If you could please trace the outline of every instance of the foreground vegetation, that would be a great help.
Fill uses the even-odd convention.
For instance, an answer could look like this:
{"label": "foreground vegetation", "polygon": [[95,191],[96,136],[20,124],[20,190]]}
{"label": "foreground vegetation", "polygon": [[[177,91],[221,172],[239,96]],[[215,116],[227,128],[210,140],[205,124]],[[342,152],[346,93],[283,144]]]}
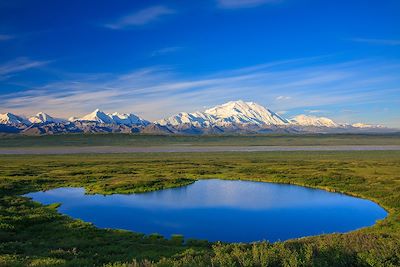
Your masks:
{"label": "foreground vegetation", "polygon": [[[277,152],[237,153],[171,153],[100,155],[19,156],[0,156],[0,266],[400,266],[400,151],[358,152]],[[389,211],[389,216],[372,227],[344,234],[334,234],[310,237],[277,243],[232,244],[210,243],[189,239],[185,244],[180,236],[167,240],[157,235],[145,236],[141,234],[118,230],[98,229],[92,225],[57,213],[57,204],[46,206],[40,205],[20,196],[25,193],[64,186],[84,186],[88,192],[106,194],[140,192],[185,185],[199,178],[241,179],[298,184],[346,193],[374,200]]]}
{"label": "foreground vegetation", "polygon": [[139,147],[152,146],[185,145],[204,146],[252,146],[271,145],[275,146],[330,145],[400,145],[400,133],[395,133],[391,134],[301,134],[297,135],[293,134],[277,134],[255,135],[156,135],[124,134],[73,134],[61,135],[33,136],[13,135],[1,136],[0,141],[0,147],[37,147],[60,146],[135,146]]}

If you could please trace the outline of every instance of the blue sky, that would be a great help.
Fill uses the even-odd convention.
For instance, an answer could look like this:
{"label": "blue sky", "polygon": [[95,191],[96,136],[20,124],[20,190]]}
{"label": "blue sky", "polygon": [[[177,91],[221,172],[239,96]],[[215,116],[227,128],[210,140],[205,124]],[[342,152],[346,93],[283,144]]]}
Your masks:
{"label": "blue sky", "polygon": [[61,117],[78,116],[99,108],[109,112],[133,112],[149,120],[158,119],[182,111],[194,111],[232,100],[242,99],[259,103],[288,117],[301,113],[332,118],[340,122],[363,122],[400,127],[400,1],[382,0],[359,1],[279,0],[128,1],[123,0],[105,1],[46,1],[0,0],[0,113],[8,111],[24,115],[30,115],[42,111]]}

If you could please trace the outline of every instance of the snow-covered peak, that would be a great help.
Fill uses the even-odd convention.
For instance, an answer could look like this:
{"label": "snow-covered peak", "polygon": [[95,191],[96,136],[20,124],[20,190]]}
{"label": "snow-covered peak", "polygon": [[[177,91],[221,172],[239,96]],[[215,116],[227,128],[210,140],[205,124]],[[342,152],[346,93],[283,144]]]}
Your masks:
{"label": "snow-covered peak", "polygon": [[324,117],[320,117],[304,115],[303,114],[294,117],[289,121],[293,124],[301,126],[307,126],[326,127],[340,127],[340,125],[332,120],[328,118]]}
{"label": "snow-covered peak", "polygon": [[68,117],[68,121],[73,122],[77,121],[80,119],[77,117],[73,116],[69,118]]}
{"label": "snow-covered peak", "polygon": [[142,119],[138,116],[134,114],[127,114],[123,113],[123,114],[117,112],[111,113],[106,113],[98,109],[96,109],[96,110],[89,114],[88,114],[81,118],[72,117],[68,120],[71,121],[94,122],[106,124],[130,125],[147,125],[150,123],[147,121]]}
{"label": "snow-covered peak", "polygon": [[79,119],[78,119],[79,121],[96,122],[100,123],[111,124],[112,123],[112,119],[105,113],[98,109],[96,109],[91,113],[86,115]]}
{"label": "snow-covered peak", "polygon": [[189,124],[194,126],[197,127],[206,127],[210,126],[212,122],[216,120],[213,116],[200,112],[189,113],[185,112],[181,112],[168,118],[157,121],[154,123],[164,126],[166,125],[177,126],[185,124]]}
{"label": "snow-covered peak", "polygon": [[288,123],[288,121],[272,111],[256,103],[252,102],[245,102],[241,100],[236,101],[231,101],[227,103],[220,105],[210,109],[206,110],[205,113],[214,116],[220,120],[227,122],[238,123],[243,123],[273,125],[284,125]]}
{"label": "snow-covered peak", "polygon": [[[288,131],[292,130],[297,131],[319,131],[314,127],[323,127],[349,131],[353,130],[357,132],[374,130],[382,130],[383,126],[359,123],[351,124],[340,124],[326,117],[318,117],[306,115],[299,115],[289,120],[266,108],[254,102],[247,102],[239,100],[225,103],[206,110],[190,113],[182,112],[162,120],[155,121],[154,123],[171,129],[177,132],[189,130],[195,130],[204,129],[206,133],[211,130],[235,132],[236,130],[241,131],[273,130],[277,128],[281,128]],[[138,131],[139,126],[149,126],[149,122],[132,113],[107,113],[97,109],[92,112],[80,118],[74,117],[69,118],[69,122],[76,122],[71,124],[64,120],[55,118],[43,112],[37,114],[28,120],[24,117],[15,115],[11,113],[0,114],[0,124],[8,124],[18,128],[29,127],[33,124],[62,123],[72,127],[93,127],[100,126],[102,131],[106,129],[110,124],[117,125],[122,125],[125,127],[113,127],[119,130],[130,130],[126,127],[132,127],[132,130]],[[42,125],[32,125],[39,128]],[[330,129],[321,128],[325,131]],[[314,126],[312,127],[301,127],[303,126]]]}
{"label": "snow-covered peak", "polygon": [[16,124],[14,125],[20,124],[24,124],[26,125],[30,124],[29,121],[28,121],[24,118],[11,113],[7,112],[8,113],[0,114],[0,124]]}
{"label": "snow-covered peak", "polygon": [[132,125],[148,125],[149,123],[148,121],[144,120],[138,116],[134,114],[130,113],[121,113],[115,112],[111,114],[107,114],[112,120],[113,122],[117,124]]}
{"label": "snow-covered peak", "polygon": [[164,125],[179,126],[177,125],[188,124],[197,127],[222,126],[228,126],[241,124],[264,125],[284,125],[288,124],[288,121],[277,114],[264,107],[253,102],[245,102],[241,100],[236,101],[231,101],[221,105],[208,109],[203,112],[199,112],[189,113],[183,112],[162,120],[156,121],[157,124]]}
{"label": "snow-covered peak", "polygon": [[43,112],[40,112],[36,114],[36,115],[29,118],[29,121],[34,124],[52,123],[58,123],[63,121],[64,120],[54,118],[51,116]]}

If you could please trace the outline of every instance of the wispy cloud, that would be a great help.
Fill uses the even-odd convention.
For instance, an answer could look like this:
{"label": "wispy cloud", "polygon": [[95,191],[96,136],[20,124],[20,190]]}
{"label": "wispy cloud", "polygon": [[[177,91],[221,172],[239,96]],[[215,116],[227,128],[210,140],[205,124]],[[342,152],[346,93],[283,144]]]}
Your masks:
{"label": "wispy cloud", "polygon": [[353,38],[349,40],[351,40],[355,42],[367,43],[372,44],[379,45],[396,46],[400,45],[400,40],[386,39],[377,39],[359,38]]}
{"label": "wispy cloud", "polygon": [[276,97],[276,100],[281,101],[289,100],[292,98],[289,96],[285,96],[279,95],[281,96]]}
{"label": "wispy cloud", "polygon": [[3,80],[12,75],[16,73],[26,71],[26,70],[35,68],[48,64],[49,61],[40,61],[32,60],[28,58],[21,57],[11,61],[5,63],[1,65],[0,66],[0,80]]}
{"label": "wispy cloud", "polygon": [[112,29],[121,29],[129,27],[145,25],[156,21],[165,16],[176,13],[176,11],[172,9],[165,6],[160,5],[158,6],[154,6],[146,8],[126,16],[124,16],[108,24],[104,25],[106,27]]}
{"label": "wispy cloud", "polygon": [[309,113],[312,114],[327,113],[327,111],[318,109],[312,109],[310,110],[305,110]]}
{"label": "wispy cloud", "polygon": [[0,34],[0,41],[5,41],[10,40],[15,38],[15,36],[6,34]]}
{"label": "wispy cloud", "polygon": [[341,113],[350,114],[354,114],[359,113],[361,112],[356,110],[350,109],[344,109],[340,110]]}
{"label": "wispy cloud", "polygon": [[165,55],[168,54],[173,53],[182,49],[182,47],[178,46],[174,46],[170,47],[166,47],[158,50],[153,51],[151,54],[152,57]]}
{"label": "wispy cloud", "polygon": [[281,2],[281,0],[217,0],[218,2],[219,7],[228,9],[245,8],[249,8],[259,6],[261,5],[274,3]]}
{"label": "wispy cloud", "polygon": [[[383,61],[354,61],[331,64],[327,64],[322,60],[312,60],[314,64],[309,64],[310,59],[300,59],[291,61],[271,63],[196,77],[182,77],[179,72],[170,67],[161,66],[142,69],[122,74],[93,74],[84,78],[80,75],[66,79],[59,82],[35,87],[25,91],[1,96],[0,110],[26,114],[30,114],[43,110],[57,116],[66,117],[74,115],[82,115],[98,107],[107,111],[134,112],[152,121],[182,111],[191,111],[202,110],[204,106],[211,106],[233,100],[240,99],[257,102],[273,110],[285,110],[289,116],[296,112],[315,111],[321,107],[325,110],[340,110],[346,108],[350,109],[355,105],[368,105],[375,103],[399,102],[400,89],[399,64],[389,64]],[[334,119],[337,114],[332,113]],[[286,99],[278,102],[277,99]]]}

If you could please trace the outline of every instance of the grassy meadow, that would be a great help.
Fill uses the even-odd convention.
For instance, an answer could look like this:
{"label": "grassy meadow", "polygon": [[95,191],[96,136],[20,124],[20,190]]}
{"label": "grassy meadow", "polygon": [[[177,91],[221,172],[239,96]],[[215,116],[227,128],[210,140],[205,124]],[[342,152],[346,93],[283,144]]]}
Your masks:
{"label": "grassy meadow", "polygon": [[[55,155],[0,155],[0,266],[199,266],[400,266],[400,151],[300,152],[206,153],[164,153]],[[184,242],[180,235],[167,240],[158,234],[148,235],[121,230],[99,229],[89,223],[72,219],[57,212],[57,204],[45,206],[33,202],[21,195],[29,192],[67,186],[85,187],[88,193],[112,194],[117,193],[137,193],[189,184],[196,180],[209,178],[238,179],[296,184],[340,192],[373,200],[390,212],[387,218],[373,226],[344,234],[331,234],[273,243],[234,244],[212,243],[200,240],[188,240]],[[268,142],[268,137],[263,137],[254,142],[258,144]],[[188,138],[193,142],[198,137],[181,137]],[[331,137],[326,137],[325,142]]]}
{"label": "grassy meadow", "polygon": [[1,136],[0,141],[0,148],[5,147],[25,147],[84,146],[134,146],[138,147],[155,146],[174,146],[179,145],[183,146],[187,145],[196,146],[293,146],[326,145],[330,146],[335,145],[400,145],[400,133],[394,133],[392,134],[303,134],[299,135],[289,134],[244,135],[158,135],[124,134],[79,134],[57,135],[34,136],[12,135]]}

